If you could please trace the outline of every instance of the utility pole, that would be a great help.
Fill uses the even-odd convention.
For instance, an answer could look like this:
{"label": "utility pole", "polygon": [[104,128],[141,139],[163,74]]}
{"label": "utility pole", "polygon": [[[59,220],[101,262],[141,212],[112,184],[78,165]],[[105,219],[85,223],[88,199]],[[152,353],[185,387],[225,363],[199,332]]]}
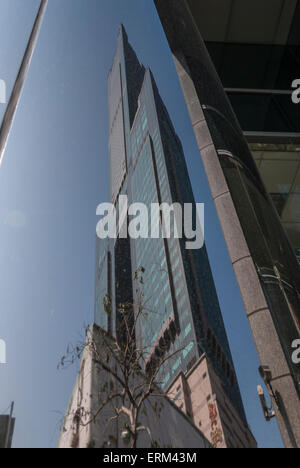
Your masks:
{"label": "utility pole", "polygon": [[11,405],[10,413],[7,428],[7,430],[5,442],[5,448],[9,448],[10,436],[12,420],[14,406],[14,402],[12,402]]}
{"label": "utility pole", "polygon": [[22,90],[24,82],[26,78],[37,40],[39,32],[43,19],[48,1],[49,0],[41,0],[40,6],[37,14],[29,40],[15,82],[3,119],[0,129],[0,166],[3,159],[3,156],[11,128]]}

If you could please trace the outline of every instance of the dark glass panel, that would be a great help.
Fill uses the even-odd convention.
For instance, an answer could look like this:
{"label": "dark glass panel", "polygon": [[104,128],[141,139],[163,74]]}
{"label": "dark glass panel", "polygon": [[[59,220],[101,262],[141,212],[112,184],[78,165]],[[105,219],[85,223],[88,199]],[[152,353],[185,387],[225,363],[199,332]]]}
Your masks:
{"label": "dark glass panel", "polygon": [[229,98],[243,131],[262,132],[289,132],[294,133],[300,130],[299,108],[292,102],[291,95],[280,95],[244,93],[228,93]]}
{"label": "dark glass panel", "polygon": [[206,45],[222,82],[223,86],[227,88],[276,89],[287,90],[291,88],[291,84],[294,79],[298,77],[300,66],[300,45],[289,46],[273,45],[243,44],[207,42]]}

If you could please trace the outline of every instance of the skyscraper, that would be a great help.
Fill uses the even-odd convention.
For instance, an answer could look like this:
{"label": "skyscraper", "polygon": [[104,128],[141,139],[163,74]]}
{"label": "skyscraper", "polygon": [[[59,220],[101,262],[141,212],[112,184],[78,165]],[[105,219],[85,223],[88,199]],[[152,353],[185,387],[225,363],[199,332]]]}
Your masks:
{"label": "skyscraper", "polygon": [[[200,249],[186,250],[185,239],[178,239],[173,235],[169,238],[147,238],[142,236],[135,239],[123,238],[97,241],[95,323],[118,337],[118,303],[136,302],[136,291],[133,276],[142,267],[144,284],[143,291],[147,306],[147,319],[138,320],[136,328],[136,342],[138,347],[148,347],[145,370],[155,366],[156,359],[162,352],[162,341],[172,351],[177,352],[175,359],[167,360],[160,373],[160,379],[163,391],[168,393],[216,447],[255,447],[256,443],[248,427],[230,350],[205,246]],[[149,208],[152,203],[183,204],[195,204],[192,190],[181,143],[175,131],[165,106],[161,98],[151,71],[142,66],[130,44],[123,26],[121,26],[117,49],[108,79],[110,136],[109,141],[111,168],[111,198],[117,209],[120,195],[127,195],[130,203],[142,203]],[[107,317],[104,310],[103,297],[107,297],[111,303],[113,313]],[[174,235],[174,225],[170,231]]]}
{"label": "skyscraper", "polygon": [[171,49],[214,200],[261,363],[260,371],[269,391],[278,422],[286,447],[300,447],[300,374],[298,360],[294,358],[294,349],[300,335],[300,272],[298,260],[299,254],[299,150],[300,132],[299,106],[292,97],[294,82],[298,82],[300,50],[299,30],[300,0],[246,0],[242,2],[227,0],[154,0]]}

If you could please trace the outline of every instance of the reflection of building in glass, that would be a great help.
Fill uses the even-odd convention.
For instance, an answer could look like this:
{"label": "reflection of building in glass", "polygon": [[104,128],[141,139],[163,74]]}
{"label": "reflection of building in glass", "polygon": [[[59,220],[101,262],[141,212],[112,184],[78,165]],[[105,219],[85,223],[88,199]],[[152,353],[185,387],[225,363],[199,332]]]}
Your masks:
{"label": "reflection of building in glass", "polygon": [[[299,107],[292,102],[292,82],[299,77],[300,63],[300,38],[299,34],[300,14],[300,1],[270,1],[245,3],[235,2],[230,11],[229,2],[222,2],[223,14],[219,32],[215,31],[209,17],[213,3],[220,8],[221,2],[217,0],[212,2],[188,0],[189,6],[196,20],[214,64],[244,133],[254,153],[254,160],[262,160],[258,165],[263,180],[278,210],[293,246],[295,250],[300,247],[300,181],[299,176],[300,128]],[[255,18],[255,29],[251,20]],[[225,34],[225,22],[228,28]]]}
{"label": "reflection of building in glass", "polygon": [[282,434],[286,445],[292,447],[300,447],[300,369],[292,361],[291,342],[300,336],[300,272],[295,253],[299,252],[299,170],[300,130],[299,107],[292,103],[292,82],[299,77],[300,49],[299,23],[300,17],[300,1],[254,0],[235,2],[228,0],[154,0],[172,51],[198,144],[224,233],[230,255],[262,364],[271,370],[267,374],[275,394],[273,401]]}
{"label": "reflection of building in glass", "polygon": [[[291,98],[293,81],[299,77],[300,63],[300,38],[299,34],[300,14],[300,2],[296,0],[288,1],[269,1],[237,2],[214,0],[213,2],[189,0],[187,2],[201,33],[225,90],[251,148],[256,161],[261,160],[257,167],[280,215],[295,250],[300,248],[300,116],[299,106],[293,103]],[[211,21],[213,8],[218,12],[218,30]]]}
{"label": "reflection of building in glass", "polygon": [[[300,127],[299,106],[293,104],[291,97],[293,81],[300,77],[300,38],[299,34],[300,14],[300,2],[296,0],[282,2],[278,0],[237,2],[215,0],[211,1],[201,0],[187,0],[188,5],[198,26],[225,90],[245,135],[253,151],[255,160],[264,159],[263,163],[258,165],[263,180],[278,210],[294,248],[300,248],[300,177],[299,173]],[[212,11],[217,11],[218,23],[213,22],[216,18]]]}
{"label": "reflection of building in glass", "polygon": [[[203,0],[186,0],[201,33],[225,90],[251,148],[256,161],[261,160],[258,166],[264,182],[277,208],[295,250],[300,247],[300,158],[300,128],[299,107],[293,103],[291,98],[293,81],[299,77],[300,63],[300,38],[299,34],[300,14],[300,2],[296,0],[289,1],[237,2],[214,0],[210,2]],[[217,19],[213,12],[217,11],[218,23],[213,23],[212,18]]]}
{"label": "reflection of building in glass", "polygon": [[[274,203],[289,237],[297,256],[299,257],[300,245],[300,144],[296,145],[288,144],[250,143],[250,148],[266,187]],[[300,117],[300,106],[299,108],[299,119]]]}
{"label": "reflection of building in glass", "polygon": [[[145,365],[146,372],[156,366],[158,357],[167,352],[175,356],[165,362],[159,376],[162,388],[176,399],[176,403],[217,447],[255,447],[256,443],[248,427],[233,362],[205,247],[197,250],[186,250],[186,239],[165,239],[161,236],[155,239],[141,237],[129,240],[120,238],[106,246],[104,241],[97,241],[101,246],[98,252],[97,269],[95,322],[107,329],[107,318],[103,319],[103,306],[100,299],[101,294],[111,295],[113,316],[110,320],[113,334],[122,339],[122,334],[118,328],[120,303],[133,302],[138,304],[137,283],[133,279],[134,273],[143,270],[143,305],[146,313],[138,320],[136,328],[136,341],[139,349],[148,349]],[[159,93],[151,71],[140,64],[128,41],[125,31],[121,26],[117,50],[109,77],[110,145],[111,171],[111,196],[118,210],[119,195],[128,195],[129,202],[142,203],[149,207],[151,203],[190,203],[195,204],[182,147]],[[109,251],[111,256],[111,280],[107,281]],[[211,404],[214,408],[216,421],[210,424]],[[112,284],[112,290],[108,294],[108,284]],[[174,235],[174,225],[171,231]]]}

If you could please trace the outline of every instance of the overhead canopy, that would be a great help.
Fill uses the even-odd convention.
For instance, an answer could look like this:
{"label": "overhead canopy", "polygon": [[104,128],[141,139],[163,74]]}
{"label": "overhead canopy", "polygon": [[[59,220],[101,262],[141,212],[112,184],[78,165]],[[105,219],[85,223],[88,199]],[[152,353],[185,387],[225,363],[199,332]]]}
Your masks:
{"label": "overhead canopy", "polygon": [[300,0],[186,0],[189,6],[201,33],[205,41],[222,42],[269,44],[285,45],[289,42],[291,44],[300,44],[300,28],[296,26],[296,17],[300,17]]}

